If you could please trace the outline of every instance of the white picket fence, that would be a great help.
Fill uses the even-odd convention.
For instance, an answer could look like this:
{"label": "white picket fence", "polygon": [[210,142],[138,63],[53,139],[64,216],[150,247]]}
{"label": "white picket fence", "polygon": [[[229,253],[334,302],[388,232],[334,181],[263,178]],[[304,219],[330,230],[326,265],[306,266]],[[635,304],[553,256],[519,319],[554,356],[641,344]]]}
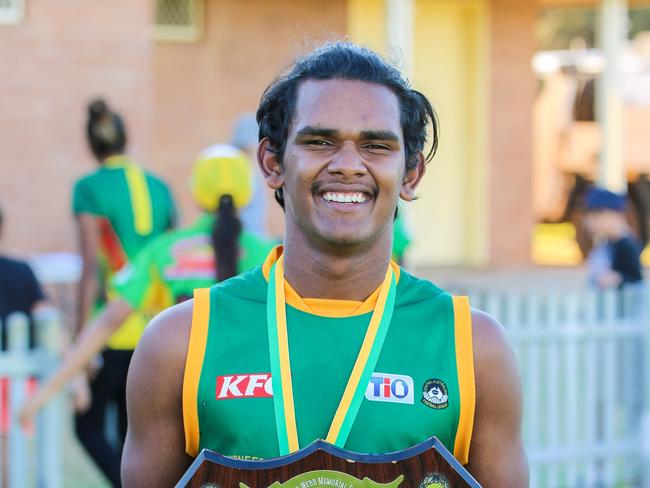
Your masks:
{"label": "white picket fence", "polygon": [[29,350],[29,318],[23,314],[15,313],[7,318],[8,350],[0,353],[0,377],[10,379],[9,395],[10,415],[9,435],[6,442],[0,443],[0,461],[3,467],[0,485],[18,488],[36,486],[44,488],[58,488],[63,486],[62,467],[62,421],[64,413],[64,407],[61,396],[54,399],[38,416],[33,427],[25,429],[20,425],[17,414],[28,393],[27,383],[29,378],[45,379],[53,372],[60,358],[60,342],[61,324],[58,310],[50,308],[35,314],[36,345],[34,349]]}
{"label": "white picket fence", "polygon": [[624,292],[562,291],[531,289],[532,285],[527,289],[485,290],[460,288],[454,291],[469,295],[472,306],[490,313],[505,326],[519,360],[524,390],[524,440],[530,464],[530,487],[594,487],[650,487],[650,288],[628,289]]}

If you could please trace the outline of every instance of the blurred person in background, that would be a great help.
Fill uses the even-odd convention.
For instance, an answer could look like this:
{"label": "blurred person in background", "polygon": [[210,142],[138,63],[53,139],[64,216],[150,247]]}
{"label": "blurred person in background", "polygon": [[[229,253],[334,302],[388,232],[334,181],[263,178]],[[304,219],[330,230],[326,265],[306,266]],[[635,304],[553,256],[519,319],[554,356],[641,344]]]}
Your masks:
{"label": "blurred person in background", "polygon": [[393,224],[393,251],[392,258],[401,266],[407,267],[406,264],[406,253],[412,242],[412,235],[404,216],[402,215],[403,209],[399,208],[397,215]]}
{"label": "blurred person in background", "polygon": [[627,201],[625,197],[604,189],[595,187],[588,192],[585,198],[583,222],[588,234],[593,240],[593,246],[587,258],[587,265],[591,282],[602,289],[613,288],[620,288],[627,284],[640,283],[643,279],[640,258],[642,248],[640,242],[634,237],[626,220],[625,214]]}
{"label": "blurred person in background", "polygon": [[[13,312],[20,312],[30,316],[36,308],[44,304],[45,296],[30,266],[25,262],[7,257],[0,250],[0,306],[1,350],[6,351],[8,347],[8,333],[6,320]],[[35,329],[30,321],[29,334],[29,343],[31,349],[35,343]],[[2,209],[0,207],[0,240],[2,235],[4,220]]]}
{"label": "blurred person in background", "polygon": [[[33,348],[35,344],[35,330],[33,321],[31,317],[34,311],[45,304],[45,296],[33,272],[27,263],[7,257],[0,251],[0,321],[1,351],[7,351],[9,342],[7,318],[13,313],[18,312],[29,316],[29,347]],[[7,438],[11,421],[9,395],[10,382],[8,378],[0,377],[0,451],[2,455],[1,465],[2,469],[2,486],[7,486]],[[3,213],[0,207],[0,240],[3,232]],[[28,390],[32,390],[36,384],[30,379],[28,383]]]}
{"label": "blurred person in background", "polygon": [[[122,118],[111,110],[103,100],[94,100],[88,107],[86,134],[90,149],[100,165],[98,169],[78,180],[74,185],[72,207],[76,221],[83,264],[82,273],[78,288],[78,309],[76,326],[73,335],[79,334],[84,323],[103,306],[113,293],[109,285],[111,277],[126,264],[152,239],[174,226],[176,213],[171,193],[165,183],[145,170],[125,155],[127,132]],[[122,447],[126,431],[125,385],[128,368],[134,349],[147,321],[141,314],[131,314],[121,325],[110,339],[96,366],[90,375],[90,405],[78,412],[75,423],[77,436],[96,464],[114,486],[120,486],[119,469]],[[115,405],[118,413],[118,446],[111,445],[105,434],[106,411],[109,404]],[[83,395],[84,381],[79,379],[76,383],[77,395]]]}
{"label": "blurred person in background", "polygon": [[151,316],[170,306],[192,297],[195,288],[207,287],[261,264],[276,243],[256,236],[244,229],[237,211],[249,203],[252,196],[252,175],[250,166],[245,156],[231,146],[214,147],[209,158],[201,157],[194,165],[190,184],[193,199],[203,212],[192,226],[171,232],[157,238],[142,249],[136,258],[115,276],[113,283],[117,296],[84,329],[77,342],[55,374],[22,409],[21,419],[24,424],[79,371],[89,363],[124,319],[135,310]]}
{"label": "blurred person in background", "polygon": [[[263,177],[257,169],[256,156],[259,129],[254,114],[243,114],[235,121],[231,138],[230,145],[242,152],[248,160],[252,170],[252,197],[249,203],[241,209],[240,216],[245,230],[262,238],[266,238],[268,234],[267,219],[268,213],[267,194],[267,188]],[[218,144],[206,148],[199,157],[209,158],[223,150],[223,144]]]}

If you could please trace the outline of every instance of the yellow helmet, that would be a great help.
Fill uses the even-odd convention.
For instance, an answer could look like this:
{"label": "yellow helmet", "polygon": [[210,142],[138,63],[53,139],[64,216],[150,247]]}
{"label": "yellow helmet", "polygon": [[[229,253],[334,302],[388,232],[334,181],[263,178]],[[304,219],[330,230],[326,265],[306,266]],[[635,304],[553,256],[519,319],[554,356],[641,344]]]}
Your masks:
{"label": "yellow helmet", "polygon": [[235,207],[239,209],[249,203],[252,197],[252,172],[247,156],[235,147],[227,145],[215,145],[202,152],[193,166],[190,183],[192,196],[197,204],[203,209],[210,212],[214,212],[222,196],[227,194],[232,196]]}

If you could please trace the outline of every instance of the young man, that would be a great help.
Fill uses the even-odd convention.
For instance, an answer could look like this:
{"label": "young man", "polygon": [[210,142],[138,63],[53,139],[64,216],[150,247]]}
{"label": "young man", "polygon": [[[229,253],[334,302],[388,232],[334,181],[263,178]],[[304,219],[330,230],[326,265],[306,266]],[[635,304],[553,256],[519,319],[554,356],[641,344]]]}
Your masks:
{"label": "young man", "polygon": [[129,430],[122,467],[124,486],[169,486],[180,478],[200,449],[206,447],[236,458],[269,458],[297,450],[319,437],[358,452],[388,452],[408,447],[435,434],[484,486],[527,486],[527,467],[521,439],[521,393],[515,362],[501,327],[485,314],[469,310],[466,300],[453,298],[430,283],[413,277],[390,262],[394,219],[399,198],[410,201],[425,170],[424,144],[430,122],[433,137],[430,156],[438,143],[434,112],[424,96],[408,87],[399,72],[372,52],[347,43],[329,44],[298,61],[290,72],[277,80],[264,93],[257,116],[261,128],[257,162],[286,213],[285,246],[272,252],[263,267],[206,290],[197,290],[194,300],[162,312],[147,329],[134,357],[128,383]]}

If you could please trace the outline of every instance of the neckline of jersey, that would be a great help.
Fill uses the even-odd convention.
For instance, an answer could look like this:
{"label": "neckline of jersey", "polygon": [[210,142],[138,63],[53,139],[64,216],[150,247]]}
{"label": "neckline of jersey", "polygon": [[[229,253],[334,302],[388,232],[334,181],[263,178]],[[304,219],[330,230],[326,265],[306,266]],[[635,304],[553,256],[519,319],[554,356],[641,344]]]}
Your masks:
{"label": "neckline of jersey", "polygon": [[104,168],[111,169],[118,169],[134,163],[131,159],[124,155],[115,155],[107,158],[103,160],[102,165]]}
{"label": "neckline of jersey", "polygon": [[[340,318],[357,316],[369,313],[373,311],[376,305],[381,289],[381,284],[376,288],[370,296],[363,301],[345,300],[314,298],[302,298],[285,279],[284,283],[286,303],[297,310],[314,315],[331,318]],[[262,272],[265,280],[268,282],[270,274],[271,268],[283,253],[283,246],[279,245],[272,249],[268,255],[262,267]],[[399,283],[400,273],[400,267],[391,259],[390,264],[395,274],[396,284]]]}

